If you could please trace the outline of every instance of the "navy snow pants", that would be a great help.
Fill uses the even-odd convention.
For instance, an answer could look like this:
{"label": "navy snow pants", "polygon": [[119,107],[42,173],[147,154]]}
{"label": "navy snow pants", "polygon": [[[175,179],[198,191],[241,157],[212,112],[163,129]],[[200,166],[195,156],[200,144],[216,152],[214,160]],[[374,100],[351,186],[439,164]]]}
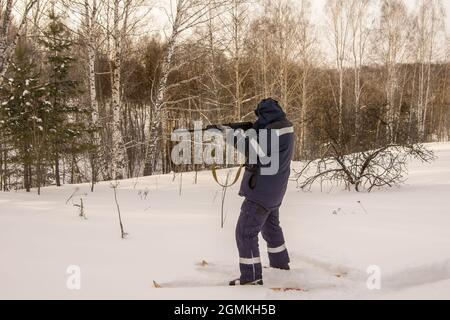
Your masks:
{"label": "navy snow pants", "polygon": [[260,231],[267,244],[270,266],[276,268],[285,267],[289,262],[289,256],[285,244],[283,233],[279,223],[279,211],[278,207],[270,209],[267,209],[252,201],[245,199],[242,205],[240,214],[236,228],[236,238],[239,254],[240,270],[241,272],[240,281],[252,281],[262,279],[262,269],[258,241],[258,236]]}

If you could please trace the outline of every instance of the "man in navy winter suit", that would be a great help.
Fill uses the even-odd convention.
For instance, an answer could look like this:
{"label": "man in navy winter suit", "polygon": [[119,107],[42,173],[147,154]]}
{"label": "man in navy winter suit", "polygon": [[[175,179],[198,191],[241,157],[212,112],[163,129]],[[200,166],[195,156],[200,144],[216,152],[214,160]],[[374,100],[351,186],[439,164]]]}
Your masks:
{"label": "man in navy winter suit", "polygon": [[[245,197],[241,207],[241,211],[236,228],[236,240],[239,253],[240,278],[230,282],[230,285],[263,285],[262,270],[258,241],[258,235],[260,231],[267,244],[270,267],[289,271],[289,257],[279,219],[279,208],[285,194],[290,173],[290,164],[293,152],[294,140],[292,124],[287,120],[286,115],[276,100],[269,98],[263,100],[259,103],[255,112],[257,119],[253,126],[257,135],[253,142],[247,135],[246,144],[250,152],[257,152],[254,141],[259,142],[263,157],[278,161],[276,172],[270,172],[269,167],[274,163],[268,163],[260,159],[261,152],[258,153],[258,160],[255,164],[246,163],[245,172],[241,184],[239,195]],[[261,129],[266,129],[266,145],[261,144]]]}

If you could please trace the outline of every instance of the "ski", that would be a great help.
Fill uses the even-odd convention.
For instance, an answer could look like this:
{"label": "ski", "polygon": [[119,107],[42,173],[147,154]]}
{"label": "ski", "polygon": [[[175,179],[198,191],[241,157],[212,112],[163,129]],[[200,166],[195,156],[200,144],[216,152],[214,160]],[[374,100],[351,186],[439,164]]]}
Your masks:
{"label": "ski", "polygon": [[287,287],[274,287],[270,288],[272,291],[281,292],[293,291],[302,292],[308,292],[308,290],[303,288]]}

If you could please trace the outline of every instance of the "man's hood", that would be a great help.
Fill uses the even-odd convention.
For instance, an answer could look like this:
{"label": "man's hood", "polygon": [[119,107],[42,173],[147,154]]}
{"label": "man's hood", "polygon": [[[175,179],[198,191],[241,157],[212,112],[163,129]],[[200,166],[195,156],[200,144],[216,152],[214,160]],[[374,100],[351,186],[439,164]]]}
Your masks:
{"label": "man's hood", "polygon": [[257,130],[264,128],[269,124],[282,119],[286,117],[286,115],[277,101],[271,98],[266,98],[268,99],[264,99],[259,103],[255,112],[258,118],[254,124],[253,128]]}

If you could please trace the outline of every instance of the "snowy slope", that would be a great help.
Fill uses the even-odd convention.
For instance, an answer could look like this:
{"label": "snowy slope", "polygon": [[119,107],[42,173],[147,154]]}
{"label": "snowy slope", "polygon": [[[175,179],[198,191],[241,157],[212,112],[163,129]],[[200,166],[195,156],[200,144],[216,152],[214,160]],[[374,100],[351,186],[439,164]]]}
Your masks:
{"label": "snowy slope", "polygon": [[[199,173],[198,183],[194,184],[193,174],[183,174],[181,195],[179,195],[179,175],[174,180],[172,175],[156,176],[121,182],[118,193],[125,229],[131,235],[121,241],[113,192],[108,182],[98,184],[94,193],[90,193],[88,185],[70,185],[45,188],[40,196],[23,192],[0,193],[0,298],[57,298],[228,299],[405,298],[450,298],[450,144],[430,144],[439,158],[431,164],[412,163],[408,183],[400,188],[364,193],[341,191],[305,193],[296,189],[295,182],[290,185],[280,214],[292,262],[292,270],[288,272],[264,269],[265,287],[226,287],[227,281],[238,275],[237,254],[234,239],[234,228],[242,199],[237,196],[238,185],[228,190],[225,207],[227,212],[225,227],[220,229],[220,190],[208,172]],[[66,270],[71,264],[81,267],[81,290],[69,290],[66,285],[68,277]],[[377,264],[381,272],[381,290],[368,290],[366,267]],[[87,220],[80,219],[72,201],[78,202],[81,196],[84,201]],[[271,287],[296,287],[304,290],[283,292],[273,291]],[[263,263],[267,264],[264,241],[260,240]],[[77,186],[79,190],[71,202],[64,204]],[[153,288],[153,279],[164,287]],[[203,260],[209,262],[205,267],[199,263]]]}

